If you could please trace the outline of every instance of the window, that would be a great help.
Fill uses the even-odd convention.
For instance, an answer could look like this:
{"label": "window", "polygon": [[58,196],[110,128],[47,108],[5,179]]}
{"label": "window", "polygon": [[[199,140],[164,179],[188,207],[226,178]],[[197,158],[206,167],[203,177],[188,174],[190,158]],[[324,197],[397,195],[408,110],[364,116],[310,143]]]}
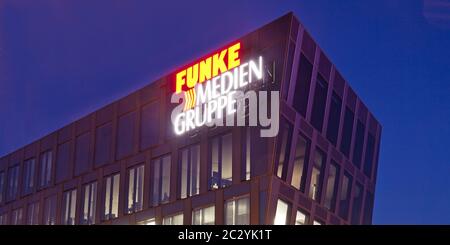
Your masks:
{"label": "window", "polygon": [[281,137],[279,142],[278,153],[278,162],[276,166],[276,172],[278,177],[284,180],[286,180],[286,178],[288,167],[290,152],[292,137],[292,127],[289,123],[285,122]]}
{"label": "window", "polygon": [[4,198],[3,199],[4,195],[5,181],[5,172],[0,172],[0,205],[3,202]]}
{"label": "window", "polygon": [[329,141],[335,146],[337,145],[338,134],[340,121],[340,117],[341,111],[342,101],[340,97],[333,91],[331,99],[328,120],[326,136]]}
{"label": "window", "polygon": [[338,189],[339,173],[339,167],[336,162],[332,161],[331,165],[329,167],[326,185],[326,190],[324,204],[325,207],[333,212],[334,212],[335,208],[337,193]]}
{"label": "window", "polygon": [[11,225],[20,225],[22,224],[22,220],[23,210],[22,208],[18,208],[18,209],[13,210],[11,216]]}
{"label": "window", "polygon": [[293,103],[293,107],[304,117],[306,117],[306,113],[309,94],[311,79],[313,66],[302,53],[300,59],[300,63],[298,69]]}
{"label": "window", "polygon": [[352,139],[352,134],[353,126],[354,114],[347,106],[346,108],[344,118],[343,133],[341,137],[341,142],[340,149],[343,154],[348,157],[350,152],[350,148]]}
{"label": "window", "polygon": [[314,95],[313,105],[311,117],[311,123],[315,129],[316,128],[319,132],[322,132],[325,108],[326,104],[327,94],[328,85],[324,78],[319,74],[318,73],[317,77],[315,90]]}
{"label": "window", "polygon": [[167,155],[154,160],[153,161],[153,180],[152,203],[154,207],[162,203],[168,202],[170,197],[170,179],[171,163],[171,159],[170,155]]}
{"label": "window", "polygon": [[49,186],[51,184],[52,176],[52,151],[47,151],[43,153],[42,152],[40,159],[40,179],[39,184],[40,188]]}
{"label": "window", "polygon": [[363,187],[360,183],[356,182],[353,200],[353,202],[351,214],[351,223],[352,225],[356,225],[360,224],[361,211],[363,198]]}
{"label": "window", "polygon": [[128,155],[132,153],[134,145],[135,139],[135,133],[137,113],[135,111],[130,113],[123,116],[119,117],[118,121],[117,138],[116,158],[119,159]]}
{"label": "window", "polygon": [[290,41],[289,43],[288,62],[286,70],[287,72],[286,76],[287,78],[283,84],[282,93],[283,93],[282,98],[286,100],[288,93],[289,86],[289,82],[291,77],[293,60],[294,60],[295,48],[295,42],[291,40]]}
{"label": "window", "polygon": [[163,218],[163,225],[183,225],[183,219],[184,217],[182,213],[178,214],[177,214],[169,216]]}
{"label": "window", "polygon": [[29,159],[24,162],[24,166],[23,183],[22,189],[24,194],[28,194],[32,192],[33,191],[35,175],[35,160],[36,159],[32,158],[30,159]]}
{"label": "window", "polygon": [[77,193],[76,189],[72,189],[74,190],[70,190],[63,193],[62,222],[60,222],[64,225],[75,225],[75,221],[76,203],[76,197]]}
{"label": "window", "polygon": [[363,224],[368,225],[370,225],[372,222],[372,215],[374,198],[373,194],[368,191],[366,191],[365,199],[364,204],[364,211],[363,220]]}
{"label": "window", "polygon": [[214,225],[215,223],[215,206],[209,206],[211,207],[201,208],[193,211],[192,218],[193,219],[192,224],[195,225]]}
{"label": "window", "polygon": [[68,179],[69,177],[70,163],[72,158],[71,154],[72,150],[71,151],[72,145],[72,141],[69,141],[58,146],[55,168],[56,173],[55,182],[58,183]]}
{"label": "window", "polygon": [[372,169],[374,153],[375,149],[374,150],[375,144],[375,140],[374,136],[370,133],[368,135],[368,140],[367,140],[365,156],[364,165],[364,174],[370,178],[372,174]]}
{"label": "window", "polygon": [[27,222],[25,222],[29,225],[38,225],[39,223],[39,202],[35,202],[28,205],[27,216]]}
{"label": "window", "polygon": [[313,164],[311,176],[311,180],[309,193],[309,197],[316,201],[320,202],[321,192],[322,190],[323,174],[326,161],[325,154],[321,151],[317,149],[316,149],[313,161]]}
{"label": "window", "polygon": [[241,163],[241,181],[250,180],[251,176],[251,129],[249,128],[245,128],[244,133],[245,133],[243,143],[242,141],[243,151],[243,157]]}
{"label": "window", "polygon": [[7,201],[11,201],[16,199],[18,190],[19,172],[19,165],[15,165],[17,166],[10,167],[8,170],[8,178]]}
{"label": "window", "polygon": [[131,213],[139,211],[143,209],[143,199],[144,179],[144,165],[141,165],[128,170],[128,190],[127,209],[127,213]]}
{"label": "window", "polygon": [[2,213],[4,214],[0,214],[0,225],[7,225],[7,220],[8,216],[7,213]]}
{"label": "window", "polygon": [[349,206],[350,198],[352,183],[352,177],[347,173],[345,173],[343,177],[341,192],[339,196],[339,216],[344,219],[347,219],[348,215]]}
{"label": "window", "polygon": [[43,220],[44,225],[55,225],[56,223],[56,194],[45,199],[44,204],[44,222]]}
{"label": "window", "polygon": [[244,197],[242,198],[230,200],[225,203],[225,224],[228,225],[248,225],[250,222],[250,202],[249,197]]}
{"label": "window", "polygon": [[365,127],[359,119],[357,122],[357,124],[356,133],[354,145],[353,158],[353,164],[359,168],[361,167],[361,160],[363,151],[364,139]]}
{"label": "window", "polygon": [[225,135],[216,137],[212,139],[211,146],[211,156],[209,165],[210,171],[209,185],[210,189],[215,189],[225,187],[231,185],[232,181],[232,134],[230,133]]}
{"label": "window", "polygon": [[136,225],[156,225],[156,222],[155,218],[151,218],[149,219],[144,220],[136,223],[138,224]]}
{"label": "window", "polygon": [[179,169],[181,172],[181,180],[179,177],[180,185],[180,190],[179,197],[182,198],[199,194],[200,176],[200,147],[199,144],[187,147],[181,150],[179,159]]}
{"label": "window", "polygon": [[289,204],[279,199],[278,199],[277,203],[276,212],[274,220],[274,225],[287,225],[289,224],[289,220],[290,206]]}
{"label": "window", "polygon": [[313,221],[313,225],[323,225],[322,222],[315,220]]}
{"label": "window", "polygon": [[309,141],[306,140],[303,136],[299,135],[298,138],[296,146],[294,162],[292,179],[291,181],[291,185],[300,190],[304,192],[305,187],[306,175],[304,174],[306,170],[308,155],[309,157]]}
{"label": "window", "polygon": [[95,150],[95,158],[94,163],[95,167],[98,167],[110,162],[111,161],[112,145],[112,123],[108,123],[106,124],[101,126],[96,129]]}
{"label": "window", "polygon": [[151,146],[157,144],[159,141],[160,127],[159,119],[160,121],[159,108],[159,102],[153,102],[147,105],[142,108],[141,115],[141,133],[140,131],[141,137],[141,150]]}
{"label": "window", "polygon": [[96,220],[96,210],[97,188],[97,182],[93,182],[88,184],[84,185],[83,190],[83,199],[82,206],[83,204],[82,210],[83,210],[80,223],[83,224],[92,225],[90,224],[95,224]]}
{"label": "window", "polygon": [[105,188],[104,209],[104,214],[103,218],[104,220],[108,220],[113,219],[118,217],[119,196],[120,180],[120,174],[116,174],[105,178]]}
{"label": "window", "polygon": [[305,213],[299,210],[297,210],[296,215],[295,225],[306,225],[308,221],[307,219],[308,217]]}
{"label": "window", "polygon": [[74,173],[77,176],[89,170],[90,156],[90,141],[91,133],[84,133],[76,138],[75,160],[75,164]]}

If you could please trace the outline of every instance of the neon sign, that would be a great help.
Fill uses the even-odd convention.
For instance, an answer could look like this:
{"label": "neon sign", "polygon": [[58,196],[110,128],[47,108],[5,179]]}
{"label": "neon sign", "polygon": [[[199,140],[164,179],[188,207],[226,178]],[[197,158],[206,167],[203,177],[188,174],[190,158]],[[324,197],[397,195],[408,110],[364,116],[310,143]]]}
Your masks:
{"label": "neon sign", "polygon": [[[180,135],[204,125],[211,126],[217,125],[222,126],[225,118],[226,120],[226,126],[235,126],[233,118],[236,112],[243,117],[241,111],[243,102],[247,93],[255,91],[249,91],[245,94],[242,92],[247,89],[249,84],[263,80],[264,72],[263,59],[262,55],[247,62],[241,62],[241,43],[238,42],[230,46],[202,59],[199,61],[177,72],[175,76],[175,92],[172,94],[171,103],[180,103],[180,98],[183,102],[173,109],[171,117],[175,134]],[[272,115],[271,119],[276,119],[271,132],[263,137],[273,137],[273,130],[278,134],[278,124],[279,96],[278,91],[273,91],[271,102],[276,104],[272,105],[271,109]],[[265,113],[263,119],[267,119],[267,108],[260,111]],[[247,98],[256,98],[256,95]],[[264,99],[266,104],[268,99]],[[266,123],[264,126],[270,125]]]}
{"label": "neon sign", "polygon": [[237,43],[210,56],[180,71],[176,75],[176,93],[182,92],[184,86],[188,89],[192,89],[198,83],[202,83],[218,75],[234,68],[240,65],[240,58],[239,53],[241,46],[240,42]]}

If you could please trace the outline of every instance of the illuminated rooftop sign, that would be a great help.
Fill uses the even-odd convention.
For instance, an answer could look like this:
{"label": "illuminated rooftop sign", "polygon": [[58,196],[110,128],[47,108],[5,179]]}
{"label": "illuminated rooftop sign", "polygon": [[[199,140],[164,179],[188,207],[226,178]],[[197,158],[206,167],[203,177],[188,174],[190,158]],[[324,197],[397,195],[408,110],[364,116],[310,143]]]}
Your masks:
{"label": "illuminated rooftop sign", "polygon": [[[238,126],[245,126],[239,119],[243,118],[245,114],[243,103],[245,99],[250,100],[257,100],[256,91],[249,91],[247,86],[252,83],[262,81],[264,74],[263,57],[259,56],[255,59],[251,59],[247,62],[241,62],[241,43],[238,42],[232,45],[204,58],[197,62],[177,72],[175,76],[175,91],[172,96],[171,103],[181,103],[173,109],[171,117],[175,132],[178,136],[204,125],[211,126],[223,126],[224,119],[226,121],[225,126],[236,126],[234,122],[234,114],[238,111]],[[272,116],[269,120],[267,117],[267,108],[260,110],[260,124],[261,118],[266,119],[263,126],[271,126],[271,132],[264,137],[273,137],[278,133],[279,96],[278,91],[273,91],[271,102],[273,104],[271,108]],[[249,116],[256,118],[256,107]],[[267,107],[267,93],[262,103]],[[275,124],[266,121],[277,118]],[[248,126],[256,126],[256,122]],[[244,95],[244,90],[248,91]],[[255,95],[250,94],[251,92],[255,93]],[[266,115],[262,116],[261,112]],[[251,119],[252,122],[257,121]],[[276,130],[275,135],[273,131]]]}
{"label": "illuminated rooftop sign", "polygon": [[180,93],[184,90],[192,89],[198,83],[202,83],[208,80],[236,67],[240,65],[240,58],[239,53],[241,46],[240,42],[235,44],[199,61],[196,63],[180,71],[176,75],[176,93]]}

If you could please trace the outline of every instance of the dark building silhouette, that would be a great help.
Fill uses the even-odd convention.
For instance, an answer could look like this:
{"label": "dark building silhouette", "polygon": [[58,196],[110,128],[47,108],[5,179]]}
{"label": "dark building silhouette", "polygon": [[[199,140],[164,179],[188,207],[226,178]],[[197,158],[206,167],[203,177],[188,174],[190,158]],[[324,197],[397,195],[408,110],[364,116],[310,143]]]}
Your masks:
{"label": "dark building silhouette", "polygon": [[203,127],[180,136],[174,135],[170,115],[172,106],[169,102],[174,80],[171,74],[72,123],[5,156],[0,159],[0,224],[274,224],[371,224],[380,144],[381,126],[294,15],[290,13],[238,39],[242,45],[241,55],[243,60],[260,55],[264,57],[265,86],[270,90],[281,90],[280,131],[276,138],[260,138],[258,127]]}

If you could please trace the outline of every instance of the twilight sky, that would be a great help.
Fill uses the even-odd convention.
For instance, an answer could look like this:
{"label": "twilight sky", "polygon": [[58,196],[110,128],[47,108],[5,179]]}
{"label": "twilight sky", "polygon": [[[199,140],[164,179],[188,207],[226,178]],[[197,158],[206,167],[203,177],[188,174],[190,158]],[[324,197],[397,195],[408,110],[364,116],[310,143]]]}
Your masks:
{"label": "twilight sky", "polygon": [[373,222],[377,224],[450,224],[450,60],[450,0],[385,0],[371,1],[353,0],[219,1],[177,1],[95,0],[91,1],[27,0],[0,0],[0,157],[41,137],[133,91],[180,66],[243,35],[290,11],[296,14],[328,56],[383,125],[383,130]]}

